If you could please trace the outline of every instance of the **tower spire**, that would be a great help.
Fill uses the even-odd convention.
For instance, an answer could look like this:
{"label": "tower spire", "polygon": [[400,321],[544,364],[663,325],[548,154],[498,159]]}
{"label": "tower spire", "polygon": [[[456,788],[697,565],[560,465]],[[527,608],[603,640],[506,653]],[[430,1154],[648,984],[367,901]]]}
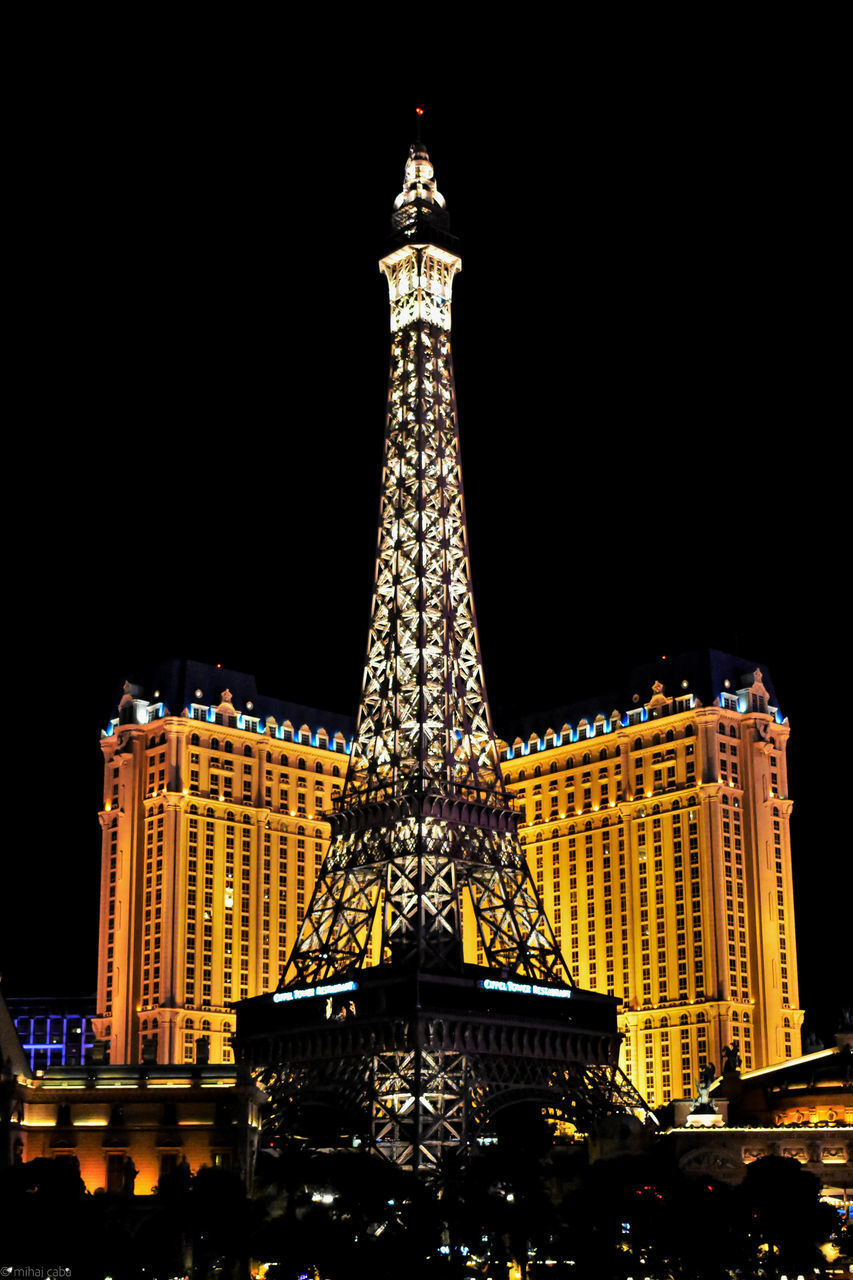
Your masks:
{"label": "tower spire", "polygon": [[405,166],[403,186],[394,203],[392,218],[392,231],[396,242],[412,243],[429,241],[446,245],[449,240],[449,218],[444,197],[437,187],[433,165],[427,147],[421,139],[421,114],[417,114],[417,137],[411,145]]}

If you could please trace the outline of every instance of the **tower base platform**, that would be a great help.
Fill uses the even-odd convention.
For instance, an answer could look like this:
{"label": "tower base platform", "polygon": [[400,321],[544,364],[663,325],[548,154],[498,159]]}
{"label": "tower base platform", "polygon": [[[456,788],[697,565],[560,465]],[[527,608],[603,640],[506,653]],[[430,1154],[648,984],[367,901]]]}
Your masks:
{"label": "tower base platform", "polygon": [[519,1104],[533,1104],[546,1114],[585,1132],[613,1113],[648,1114],[647,1104],[618,1067],[617,1000],[578,988],[531,982],[475,966],[465,966],[461,974],[449,976],[384,967],[361,970],[312,987],[296,987],[245,1001],[238,1005],[236,1046],[241,1060],[256,1069],[273,1102],[269,1141],[304,1138],[325,1146],[366,1145],[403,1167],[426,1171],[436,1167],[445,1148],[463,1149],[488,1136],[500,1111]]}

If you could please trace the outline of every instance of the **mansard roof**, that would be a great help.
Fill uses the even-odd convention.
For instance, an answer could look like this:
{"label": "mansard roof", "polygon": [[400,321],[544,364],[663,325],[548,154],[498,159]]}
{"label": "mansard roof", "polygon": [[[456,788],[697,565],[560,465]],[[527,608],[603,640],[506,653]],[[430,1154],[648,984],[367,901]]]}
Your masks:
{"label": "mansard roof", "polygon": [[264,723],[269,716],[279,724],[289,721],[295,728],[307,723],[312,729],[324,728],[332,737],[339,731],[348,741],[354,730],[354,718],[338,713],[283,700],[259,690],[255,675],[212,664],[199,662],[190,659],[174,658],[152,664],[149,668],[131,673],[130,683],[132,696],[143,698],[150,702],[163,702],[174,716],[182,714],[184,708],[197,704],[216,706],[221,705],[223,692],[227,691],[236,710],[249,713]]}
{"label": "mansard roof", "polygon": [[608,722],[614,709],[624,714],[649,702],[653,695],[655,684],[660,683],[666,696],[672,698],[689,692],[703,705],[708,706],[718,701],[720,694],[751,686],[759,669],[772,706],[779,706],[771,679],[765,666],[755,660],[725,653],[717,649],[707,648],[659,658],[655,661],[634,666],[625,674],[614,672],[614,680],[610,688],[552,708],[529,713],[499,728],[504,740],[512,742],[516,736],[526,740],[532,732],[540,736],[550,727],[558,730],[564,724],[577,725],[582,718],[591,723],[600,713]]}

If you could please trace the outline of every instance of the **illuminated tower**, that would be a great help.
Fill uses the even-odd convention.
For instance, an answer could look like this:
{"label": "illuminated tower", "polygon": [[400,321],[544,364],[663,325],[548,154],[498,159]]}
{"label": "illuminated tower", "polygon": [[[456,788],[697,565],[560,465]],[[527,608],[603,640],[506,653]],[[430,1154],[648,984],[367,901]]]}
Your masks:
{"label": "illuminated tower", "polygon": [[[616,1001],[573,986],[517,837],[524,812],[504,787],[485,692],[471,587],[450,342],[452,285],[460,265],[426,148],[419,142],[412,146],[391,222],[396,245],[379,264],[389,283],[392,343],[375,586],[359,719],[344,788],[329,819],[332,843],[278,992],[241,1005],[238,1040],[253,1065],[266,1065],[282,1131],[297,1130],[314,1104],[334,1104],[340,1122],[400,1164],[421,1169],[434,1167],[444,1148],[466,1143],[487,1128],[495,1111],[511,1100],[533,1100],[582,1126],[617,1103],[643,1104],[617,1072]],[[462,914],[473,920],[485,966],[464,963]]]}

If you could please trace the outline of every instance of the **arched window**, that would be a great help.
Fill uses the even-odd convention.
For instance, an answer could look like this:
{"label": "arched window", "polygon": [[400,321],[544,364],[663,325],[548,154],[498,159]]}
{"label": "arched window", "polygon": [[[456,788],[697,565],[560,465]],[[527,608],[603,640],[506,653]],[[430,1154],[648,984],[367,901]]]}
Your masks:
{"label": "arched window", "polygon": [[215,815],[214,809],[209,807],[205,811],[205,816],[212,819]]}
{"label": "arched window", "polygon": [[684,737],[690,737],[695,736],[695,726],[688,724],[685,728],[684,733]]}
{"label": "arched window", "polygon": [[652,738],[652,745],[656,746],[660,745],[661,741],[661,737],[659,733],[655,733]]}
{"label": "arched window", "polygon": [[185,1029],[190,1030],[194,1029],[194,1019],[191,1017],[187,1017],[185,1020]]}
{"label": "arched window", "polygon": [[142,1023],[142,1030],[147,1032],[148,1028],[148,1019],[144,1019]]}
{"label": "arched window", "polygon": [[287,755],[284,753],[282,753],[280,758],[280,762],[279,762],[282,767],[288,767],[289,763]]}
{"label": "arched window", "polygon": [[235,822],[235,816],[234,812],[230,810],[226,812],[226,820],[230,822]]}
{"label": "arched window", "polygon": [[297,762],[297,768],[303,771],[307,769],[306,763],[304,758],[299,758]]}
{"label": "arched window", "polygon": [[603,748],[599,754],[599,760],[604,761],[608,759],[608,752],[606,748]]}
{"label": "arched window", "polygon": [[725,723],[719,722],[717,727],[717,731],[719,735],[725,736],[726,732],[726,728]]}
{"label": "arched window", "polygon": [[199,736],[197,733],[193,733],[190,738],[190,746],[200,746],[200,741]]}
{"label": "arched window", "polygon": [[550,773],[556,773],[558,769],[558,765],[557,765],[556,761],[552,761],[550,765]]}
{"label": "arched window", "polygon": [[541,776],[541,766],[537,765],[534,769],[533,777],[537,777]]}
{"label": "arched window", "polygon": [[244,748],[244,756],[251,757],[253,753],[251,746],[247,744]]}
{"label": "arched window", "polygon": [[219,749],[220,746],[218,738],[212,738],[210,742],[210,749],[215,751]]}
{"label": "arched window", "polygon": [[591,757],[589,752],[583,754],[582,761],[582,765],[586,765],[591,763]]}
{"label": "arched window", "polygon": [[638,751],[642,749],[644,745],[644,741],[642,737],[638,737],[640,738],[635,739],[632,745],[632,750]]}
{"label": "arched window", "polygon": [[729,729],[729,737],[736,737],[738,736],[736,727],[732,724]]}
{"label": "arched window", "polygon": [[210,1031],[211,1027],[211,1024],[209,1020],[206,1019],[201,1022],[201,1031]]}
{"label": "arched window", "polygon": [[525,779],[526,775],[526,771],[522,769],[519,773],[518,776],[518,780],[520,781]]}
{"label": "arched window", "polygon": [[666,732],[665,737],[665,741],[668,742],[674,741],[674,731],[671,729]]}
{"label": "arched window", "polygon": [[189,814],[198,814],[198,806],[192,803],[189,807]]}
{"label": "arched window", "polygon": [[315,766],[315,772],[319,774],[323,774],[324,770],[323,769],[323,764],[318,761]]}
{"label": "arched window", "polygon": [[224,747],[224,751],[227,753],[233,753],[233,745],[231,741],[226,740]]}
{"label": "arched window", "polygon": [[340,777],[340,771],[338,766],[334,765],[332,768],[332,776],[336,777]]}
{"label": "arched window", "polygon": [[305,826],[298,826],[297,831],[297,836],[305,836]]}

